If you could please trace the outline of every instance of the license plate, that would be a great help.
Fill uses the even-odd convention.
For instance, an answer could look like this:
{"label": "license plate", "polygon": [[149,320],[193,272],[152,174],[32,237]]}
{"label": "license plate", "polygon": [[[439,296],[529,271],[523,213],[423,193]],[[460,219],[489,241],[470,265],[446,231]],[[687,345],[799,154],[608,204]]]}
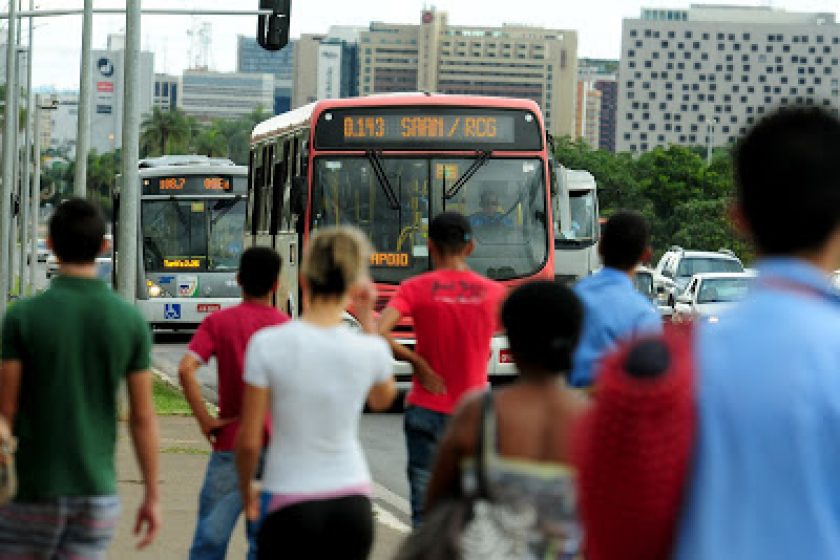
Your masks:
{"label": "license plate", "polygon": [[197,304],[197,313],[211,313],[217,311],[221,309],[221,304]]}

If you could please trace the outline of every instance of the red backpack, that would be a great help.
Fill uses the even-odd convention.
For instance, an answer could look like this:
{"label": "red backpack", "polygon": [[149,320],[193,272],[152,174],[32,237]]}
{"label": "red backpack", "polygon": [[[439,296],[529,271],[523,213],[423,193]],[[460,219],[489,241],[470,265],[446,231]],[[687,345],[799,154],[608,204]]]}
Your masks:
{"label": "red backpack", "polygon": [[670,330],[662,337],[635,341],[605,360],[599,375],[593,409],[580,421],[575,434],[575,462],[578,470],[580,510],[585,532],[586,560],[664,560],[671,557],[696,431],[696,406],[694,398],[694,370],[692,330],[684,327]]}

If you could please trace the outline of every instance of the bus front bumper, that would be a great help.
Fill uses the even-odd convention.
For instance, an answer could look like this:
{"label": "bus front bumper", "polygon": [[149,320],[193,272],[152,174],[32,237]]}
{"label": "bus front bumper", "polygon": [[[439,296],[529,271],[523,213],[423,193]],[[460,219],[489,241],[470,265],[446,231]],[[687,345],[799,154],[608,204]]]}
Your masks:
{"label": "bus front bumper", "polygon": [[241,300],[237,298],[154,298],[145,300],[137,300],[136,305],[142,316],[153,328],[168,329],[187,329],[196,328],[206,316],[215,311],[238,304]]}
{"label": "bus front bumper", "polygon": [[[488,379],[492,385],[500,385],[513,381],[518,374],[509,351],[507,338],[503,336],[496,336],[491,339],[491,353],[488,363]],[[392,359],[392,369],[398,389],[402,392],[410,390],[412,383],[412,368],[409,363]],[[395,338],[395,341],[408,347],[414,349],[416,341],[412,339]]]}

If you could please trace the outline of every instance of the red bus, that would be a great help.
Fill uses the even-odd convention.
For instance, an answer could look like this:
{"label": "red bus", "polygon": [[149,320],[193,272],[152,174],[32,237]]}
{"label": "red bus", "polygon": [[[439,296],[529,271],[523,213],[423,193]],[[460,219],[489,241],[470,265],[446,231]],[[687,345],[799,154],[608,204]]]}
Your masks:
{"label": "red bus", "polygon": [[[299,309],[298,264],[302,248],[311,231],[323,226],[355,225],[369,236],[377,252],[372,256],[371,271],[379,293],[377,309],[384,307],[400,281],[432,268],[426,244],[429,219],[444,211],[456,210],[467,216],[473,226],[476,248],[469,260],[470,268],[510,286],[534,278],[554,279],[554,244],[550,202],[551,186],[546,134],[539,106],[530,100],[414,93],[320,101],[263,121],[252,131],[246,245],[273,246],[284,258],[284,284],[290,296],[277,304],[295,315]],[[488,371],[492,379],[515,374],[504,336],[495,337]],[[400,383],[410,380],[409,364],[395,362],[395,372]],[[410,345],[413,338],[410,323],[398,326],[399,340]]]}

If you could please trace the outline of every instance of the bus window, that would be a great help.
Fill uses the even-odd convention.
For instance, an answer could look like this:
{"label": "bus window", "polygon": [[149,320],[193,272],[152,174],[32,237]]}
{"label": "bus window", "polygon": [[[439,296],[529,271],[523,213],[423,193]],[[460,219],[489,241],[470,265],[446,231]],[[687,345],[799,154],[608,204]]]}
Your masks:
{"label": "bus window", "polygon": [[271,194],[270,186],[271,184],[271,164],[273,152],[271,146],[265,146],[262,149],[260,170],[261,168],[261,180],[257,185],[258,198],[255,202],[255,212],[257,220],[257,233],[268,233],[270,224]]}
{"label": "bus window", "polygon": [[256,235],[259,230],[258,209],[261,201],[260,197],[262,193],[259,187],[262,183],[263,170],[262,165],[261,151],[258,147],[251,151],[250,157],[249,168],[248,211],[246,217],[246,230],[252,235]]}
{"label": "bus window", "polygon": [[273,167],[273,179],[271,187],[273,204],[271,210],[270,233],[275,235],[282,224],[282,208],[284,201],[284,195],[287,188],[287,146],[288,142],[284,142],[281,138],[273,148],[276,157]]}

